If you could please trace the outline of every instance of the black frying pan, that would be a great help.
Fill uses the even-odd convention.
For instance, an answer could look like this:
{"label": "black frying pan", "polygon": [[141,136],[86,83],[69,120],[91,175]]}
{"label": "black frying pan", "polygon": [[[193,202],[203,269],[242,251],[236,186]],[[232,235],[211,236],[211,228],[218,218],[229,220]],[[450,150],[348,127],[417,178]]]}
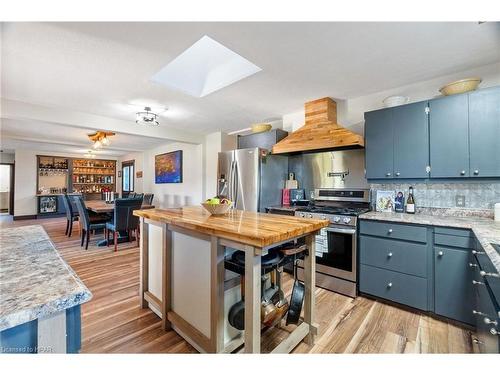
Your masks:
{"label": "black frying pan", "polygon": [[296,326],[299,320],[302,309],[305,293],[305,287],[303,283],[298,279],[297,274],[297,258],[294,261],[294,277],[295,279],[289,306],[286,321],[286,325],[294,324]]}
{"label": "black frying pan", "polygon": [[239,330],[244,330],[244,316],[245,308],[244,295],[245,285],[244,276],[240,277],[241,296],[241,300],[239,301],[230,308],[228,315],[228,320],[231,326]]}

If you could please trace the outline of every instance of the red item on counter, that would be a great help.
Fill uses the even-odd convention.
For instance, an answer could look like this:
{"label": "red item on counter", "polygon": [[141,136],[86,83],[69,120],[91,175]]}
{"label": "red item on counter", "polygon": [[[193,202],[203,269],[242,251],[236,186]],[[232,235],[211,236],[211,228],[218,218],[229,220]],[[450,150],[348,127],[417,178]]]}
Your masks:
{"label": "red item on counter", "polygon": [[285,206],[290,205],[290,189],[282,189],[282,204]]}

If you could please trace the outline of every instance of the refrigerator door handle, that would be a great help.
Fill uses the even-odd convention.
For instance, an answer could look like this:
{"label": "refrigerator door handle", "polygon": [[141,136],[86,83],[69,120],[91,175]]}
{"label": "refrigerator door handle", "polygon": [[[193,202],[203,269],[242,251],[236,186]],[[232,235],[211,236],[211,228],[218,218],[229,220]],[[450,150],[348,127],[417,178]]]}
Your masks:
{"label": "refrigerator door handle", "polygon": [[231,163],[229,174],[228,187],[228,192],[229,198],[232,202],[233,201],[234,195],[234,163],[235,165],[234,159]]}
{"label": "refrigerator door handle", "polygon": [[234,207],[236,208],[238,200],[239,181],[238,176],[238,165],[236,161],[234,163],[233,179],[234,193],[234,199],[232,199],[234,203]]}

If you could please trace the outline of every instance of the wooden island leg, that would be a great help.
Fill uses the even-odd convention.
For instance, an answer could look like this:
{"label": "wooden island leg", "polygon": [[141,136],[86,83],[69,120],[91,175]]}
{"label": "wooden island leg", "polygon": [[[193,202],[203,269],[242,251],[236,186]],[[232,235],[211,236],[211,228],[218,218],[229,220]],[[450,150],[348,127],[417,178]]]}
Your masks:
{"label": "wooden island leg", "polygon": [[162,240],[163,238],[162,245],[162,300],[161,310],[162,318],[162,328],[167,331],[172,329],[170,321],[168,319],[168,313],[171,309],[171,282],[172,238],[172,232],[168,228],[167,224],[162,224]]}
{"label": "wooden island leg", "polygon": [[149,276],[148,267],[149,235],[148,224],[146,223],[144,218],[142,216],[140,219],[140,230],[142,234],[140,244],[140,291],[139,289],[140,307],[143,308],[147,308],[148,304],[145,298],[145,294],[148,290],[149,286],[148,285]]}
{"label": "wooden island leg", "polygon": [[225,321],[224,312],[224,278],[225,274],[224,261],[224,256],[225,248],[220,243],[218,237],[212,237],[211,240],[211,320],[211,334],[210,332],[212,351],[214,353],[220,353],[224,351],[224,325]]}
{"label": "wooden island leg", "polygon": [[245,353],[260,353],[260,340],[261,342],[260,331],[261,326],[260,319],[261,297],[261,257],[254,247],[247,246],[245,250],[245,310],[244,345]]}
{"label": "wooden island leg", "polygon": [[314,345],[314,340],[317,333],[317,326],[314,322],[315,296],[315,248],[315,238],[314,234],[311,234],[306,237],[306,243],[308,250],[304,260],[304,281],[305,287],[304,310],[304,322],[309,325],[309,332],[304,341],[309,345]]}

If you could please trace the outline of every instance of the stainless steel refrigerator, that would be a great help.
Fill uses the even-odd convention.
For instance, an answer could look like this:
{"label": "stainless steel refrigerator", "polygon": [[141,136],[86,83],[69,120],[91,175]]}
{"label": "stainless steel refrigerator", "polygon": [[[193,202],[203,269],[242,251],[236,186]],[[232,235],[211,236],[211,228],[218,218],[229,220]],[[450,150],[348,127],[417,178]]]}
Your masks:
{"label": "stainless steel refrigerator", "polygon": [[281,205],[281,197],[288,171],[288,157],[280,155],[270,155],[267,150],[258,148],[251,148],[249,149],[241,149],[219,153],[218,168],[218,195],[227,197],[235,203],[235,208],[240,210],[265,212],[265,207]]}

